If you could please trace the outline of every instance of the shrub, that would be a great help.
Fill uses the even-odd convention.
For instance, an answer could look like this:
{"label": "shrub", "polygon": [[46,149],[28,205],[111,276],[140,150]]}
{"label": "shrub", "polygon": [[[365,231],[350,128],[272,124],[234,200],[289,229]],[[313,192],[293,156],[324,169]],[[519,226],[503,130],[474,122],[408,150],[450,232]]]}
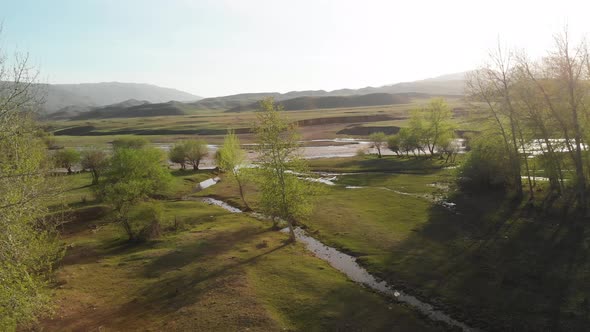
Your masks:
{"label": "shrub", "polygon": [[472,139],[471,146],[472,150],[468,153],[466,158],[459,170],[460,175],[459,179],[462,186],[472,189],[504,189],[509,185],[510,173],[510,162],[503,147],[501,137],[497,135],[480,135]]}

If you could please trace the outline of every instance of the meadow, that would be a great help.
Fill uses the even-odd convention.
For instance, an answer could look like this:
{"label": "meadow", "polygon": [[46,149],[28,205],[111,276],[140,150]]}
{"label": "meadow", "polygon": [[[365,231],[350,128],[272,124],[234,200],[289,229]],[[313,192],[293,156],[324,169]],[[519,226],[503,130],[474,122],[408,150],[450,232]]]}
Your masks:
{"label": "meadow", "polygon": [[[124,330],[128,328],[186,330],[372,330],[447,330],[449,326],[432,321],[408,306],[356,284],[305,249],[302,244],[287,244],[287,236],[273,229],[271,223],[244,213],[234,214],[199,200],[210,196],[239,208],[245,208],[232,177],[211,170],[191,171],[172,170],[173,185],[156,196],[164,211],[164,236],[135,246],[127,244],[119,225],[112,223],[107,209],[95,200],[88,173],[68,176],[65,206],[54,203],[52,210],[70,214],[73,220],[64,226],[62,236],[68,248],[54,287],[58,305],[54,317],[41,322],[48,330]],[[460,155],[454,165],[437,158],[385,156],[380,158],[370,154],[343,158],[320,158],[308,160],[310,170],[335,177],[333,186],[322,185],[310,217],[297,223],[311,236],[354,257],[369,273],[430,304],[472,327],[490,331],[517,330],[580,330],[589,324],[588,275],[588,230],[575,220],[567,220],[558,208],[543,212],[500,192],[470,192],[457,189],[457,168],[464,160]],[[253,112],[235,113],[216,112],[183,116],[55,122],[46,124],[55,131],[55,144],[76,147],[87,145],[107,146],[115,138],[139,134],[154,143],[170,143],[197,135],[212,144],[220,144],[228,127],[237,129],[242,143],[254,142],[249,130],[257,115]],[[410,111],[421,105],[421,100],[412,104],[381,107],[287,112],[290,121],[297,121],[305,146],[339,145],[338,143],[312,140],[338,138],[366,138],[367,133],[406,126]],[[466,102],[458,99],[449,101],[455,109],[453,120],[458,131],[479,130],[485,121],[481,114],[461,112]],[[247,183],[246,200],[256,212],[260,193],[254,183]],[[199,181],[221,175],[220,183],[201,191],[194,191]],[[540,182],[533,205],[541,206],[546,187]]]}
{"label": "meadow", "polygon": [[299,244],[286,244],[287,236],[271,228],[271,224],[244,214],[234,214],[199,201],[180,199],[192,192],[196,183],[211,176],[210,171],[185,172],[175,171],[172,188],[158,196],[164,208],[164,235],[159,239],[140,244],[129,244],[117,224],[110,222],[108,215],[94,199],[88,173],[68,176],[69,187],[63,202],[75,218],[62,227],[62,238],[69,250],[58,268],[55,283],[56,313],[40,324],[46,330],[99,330],[103,331],[136,329],[151,330],[245,330],[256,331],[303,330],[310,331],[337,330],[428,331],[439,328],[410,309],[354,283],[308,252]]}

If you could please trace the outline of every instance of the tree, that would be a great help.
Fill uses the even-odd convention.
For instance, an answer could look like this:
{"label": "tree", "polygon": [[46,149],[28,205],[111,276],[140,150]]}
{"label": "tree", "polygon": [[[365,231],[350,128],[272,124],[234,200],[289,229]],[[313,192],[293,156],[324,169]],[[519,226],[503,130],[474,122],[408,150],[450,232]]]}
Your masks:
{"label": "tree", "polygon": [[474,138],[472,145],[472,150],[467,154],[466,159],[459,169],[460,178],[463,186],[475,189],[475,190],[506,189],[511,181],[511,162],[509,156],[507,156],[503,147],[501,134],[492,132],[487,134],[482,134]]}
{"label": "tree", "polygon": [[52,164],[43,141],[44,135],[35,120],[40,102],[38,86],[33,85],[37,76],[28,63],[28,55],[17,54],[12,62],[4,53],[0,48],[0,331],[16,331],[17,325],[24,330],[49,310],[51,295],[49,284],[55,263],[62,257],[63,251],[55,227],[60,220],[48,217],[47,200],[54,199],[61,193],[60,178],[49,176]]}
{"label": "tree", "polygon": [[257,122],[254,128],[257,142],[259,169],[261,176],[259,177],[261,193],[260,205],[265,214],[271,216],[275,222],[278,217],[287,223],[291,241],[295,241],[295,235],[293,226],[297,219],[308,216],[312,207],[310,199],[313,193],[311,182],[299,179],[296,174],[307,174],[306,162],[300,156],[299,137],[295,123],[289,124],[282,116],[283,109],[281,105],[276,104],[272,98],[267,98],[260,102],[259,112],[257,114]]}
{"label": "tree", "polygon": [[179,142],[181,143],[177,143],[170,149],[169,154],[169,158],[171,162],[179,164],[182,170],[186,170],[186,161],[187,157],[185,145],[183,142]]}
{"label": "tree", "polygon": [[395,134],[388,137],[387,141],[387,145],[390,150],[395,153],[399,156],[401,151],[401,140],[399,135]]}
{"label": "tree", "polygon": [[140,149],[144,147],[149,143],[145,138],[139,137],[130,136],[128,137],[124,137],[116,139],[112,142],[113,148],[116,149],[121,148],[125,148]]}
{"label": "tree", "polygon": [[238,185],[240,196],[247,209],[251,209],[245,199],[244,188],[244,183],[247,177],[244,168],[242,167],[245,159],[245,152],[241,149],[239,140],[232,129],[225,136],[223,145],[219,149],[216,156],[218,165],[222,170],[230,173],[236,181]]}
{"label": "tree", "polygon": [[208,148],[206,142],[202,140],[196,140],[188,140],[183,143],[186,156],[188,163],[192,165],[194,170],[198,170],[199,165],[203,158],[205,158],[208,154]]}
{"label": "tree", "polygon": [[409,128],[401,128],[398,134],[399,139],[400,143],[400,150],[406,153],[407,157],[411,151],[415,157],[416,155],[416,151],[420,150],[420,142],[418,137],[416,131]]}
{"label": "tree", "polygon": [[441,147],[441,143],[447,143],[453,137],[454,129],[451,121],[452,115],[451,110],[443,98],[436,98],[431,100],[429,104],[421,111],[423,119],[423,123],[420,128],[421,141],[423,141],[432,156],[436,153],[437,149]]}
{"label": "tree", "polygon": [[98,184],[99,179],[101,172],[105,169],[108,164],[108,157],[106,152],[102,150],[95,147],[91,147],[81,152],[81,164],[84,169],[88,169],[91,171],[93,179],[92,180],[92,184],[94,185]]}
{"label": "tree", "polygon": [[76,150],[70,148],[66,148],[60,150],[56,152],[54,156],[56,165],[59,167],[65,168],[67,170],[68,174],[72,174],[72,167],[80,161],[80,153]]}
{"label": "tree", "polygon": [[164,189],[170,181],[171,175],[163,165],[163,155],[161,151],[155,148],[144,147],[140,149],[128,148],[120,148],[116,149],[103,178],[99,183],[97,190],[98,196],[113,209],[114,217],[115,221],[121,224],[127,235],[130,241],[136,239],[137,234],[137,230],[133,229],[132,225],[129,220],[129,212],[130,208],[139,202],[146,199],[160,190]]}
{"label": "tree", "polygon": [[485,66],[469,75],[467,82],[467,91],[471,99],[476,102],[484,104],[486,109],[493,119],[497,129],[501,136],[505,152],[510,161],[512,174],[512,183],[515,188],[518,197],[522,197],[523,193],[521,174],[521,157],[519,153],[519,145],[525,145],[519,138],[518,130],[520,126],[518,122],[519,119],[513,103],[511,88],[513,86],[515,70],[514,65],[514,53],[503,50],[499,45],[498,50],[490,55],[490,60],[491,64]]}
{"label": "tree", "polygon": [[382,132],[375,132],[370,135],[369,138],[373,145],[377,150],[379,159],[380,158],[382,158],[381,150],[385,144],[387,140],[387,136]]}

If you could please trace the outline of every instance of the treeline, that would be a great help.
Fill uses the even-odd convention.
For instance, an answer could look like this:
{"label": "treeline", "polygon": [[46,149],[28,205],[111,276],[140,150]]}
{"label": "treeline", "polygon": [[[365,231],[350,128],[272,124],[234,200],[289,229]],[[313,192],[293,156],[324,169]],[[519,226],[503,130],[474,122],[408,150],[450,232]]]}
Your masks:
{"label": "treeline", "polygon": [[468,81],[468,94],[475,108],[484,109],[490,116],[490,120],[472,144],[473,151],[463,167],[463,176],[478,186],[506,188],[514,192],[516,196],[523,197],[526,192],[531,200],[535,193],[536,179],[534,175],[538,169],[549,181],[549,196],[571,198],[579,209],[586,210],[588,205],[588,178],[590,174],[590,160],[587,147],[590,137],[589,123],[590,115],[590,65],[588,48],[584,41],[573,46],[566,31],[555,37],[554,47],[541,60],[533,61],[522,53],[504,50],[500,48],[490,56],[489,64],[470,74]]}
{"label": "treeline", "polygon": [[456,155],[461,147],[454,134],[455,127],[452,121],[452,113],[450,108],[444,99],[439,98],[431,100],[427,106],[412,111],[407,127],[402,128],[396,135],[387,136],[381,132],[373,133],[369,138],[373,146],[377,149],[378,157],[382,158],[382,150],[385,146],[399,156],[408,156],[411,154],[415,157],[422,155],[428,155],[432,157],[438,156],[448,161],[454,162]]}

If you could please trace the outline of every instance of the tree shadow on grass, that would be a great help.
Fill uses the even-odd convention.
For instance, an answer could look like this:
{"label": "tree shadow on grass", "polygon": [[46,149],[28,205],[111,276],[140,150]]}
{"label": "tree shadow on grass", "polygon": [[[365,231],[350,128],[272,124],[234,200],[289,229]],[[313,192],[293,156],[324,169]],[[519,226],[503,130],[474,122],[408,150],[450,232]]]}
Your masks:
{"label": "tree shadow on grass", "polygon": [[394,285],[401,285],[428,302],[440,302],[456,318],[487,330],[552,331],[569,331],[584,330],[588,328],[588,293],[590,289],[588,230],[584,223],[532,213],[517,202],[498,194],[478,195],[457,194],[450,199],[458,205],[454,213],[435,205],[430,208],[428,222],[400,244],[395,246],[386,264],[388,268],[383,276]]}
{"label": "tree shadow on grass", "polygon": [[250,227],[246,226],[235,230],[219,233],[213,236],[207,236],[203,237],[184,245],[179,246],[174,250],[153,260],[144,267],[144,274],[148,277],[153,277],[158,275],[163,272],[181,268],[198,260],[205,256],[218,256],[225,252],[235,248],[237,243],[243,243],[270,231],[268,228],[260,227]]}

